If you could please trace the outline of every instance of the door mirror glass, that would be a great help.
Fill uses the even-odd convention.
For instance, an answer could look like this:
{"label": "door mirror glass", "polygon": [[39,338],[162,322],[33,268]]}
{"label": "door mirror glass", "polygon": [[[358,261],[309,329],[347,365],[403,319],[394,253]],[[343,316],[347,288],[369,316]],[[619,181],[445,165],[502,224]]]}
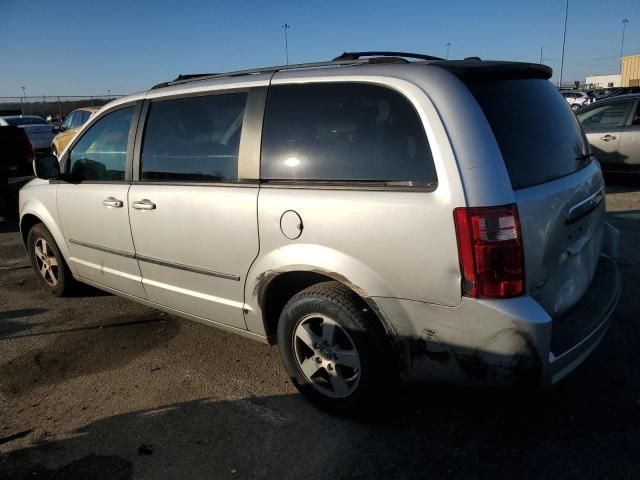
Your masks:
{"label": "door mirror glass", "polygon": [[55,156],[51,155],[45,155],[47,156],[36,157],[33,161],[33,167],[36,177],[47,180],[48,179],[58,178],[60,175],[60,168],[58,160]]}

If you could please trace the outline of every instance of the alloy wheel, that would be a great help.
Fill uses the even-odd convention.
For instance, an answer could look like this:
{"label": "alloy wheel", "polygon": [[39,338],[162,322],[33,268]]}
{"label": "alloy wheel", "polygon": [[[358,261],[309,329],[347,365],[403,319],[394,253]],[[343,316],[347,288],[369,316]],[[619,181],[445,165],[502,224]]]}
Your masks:
{"label": "alloy wheel", "polygon": [[51,247],[44,238],[40,237],[36,239],[34,246],[34,255],[38,271],[47,284],[53,287],[57,286],[58,282],[58,270],[59,264],[54,252]]}
{"label": "alloy wheel", "polygon": [[357,388],[360,379],[361,365],[360,358],[354,341],[344,328],[334,320],[323,314],[315,313],[304,316],[296,325],[293,336],[293,349],[298,367],[308,382],[317,390],[327,396],[334,398],[346,398]]}

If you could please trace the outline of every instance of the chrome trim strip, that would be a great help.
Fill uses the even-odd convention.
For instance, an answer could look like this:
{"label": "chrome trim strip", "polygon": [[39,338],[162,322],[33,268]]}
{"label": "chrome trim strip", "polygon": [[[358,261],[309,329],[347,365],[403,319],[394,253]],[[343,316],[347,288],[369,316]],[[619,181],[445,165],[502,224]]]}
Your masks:
{"label": "chrome trim strip", "polygon": [[219,272],[201,268],[189,266],[177,263],[162,260],[151,257],[144,256],[136,254],[136,259],[145,262],[167,267],[179,269],[191,272],[237,281],[240,281],[240,277],[236,275]]}
{"label": "chrome trim strip", "polygon": [[85,247],[90,248],[112,254],[122,256],[122,257],[134,259],[135,258],[135,254],[124,251],[113,249],[106,247],[101,246],[86,242],[80,241],[73,239],[68,239],[69,243],[70,243]]}
{"label": "chrome trim strip", "polygon": [[601,203],[604,198],[604,187],[602,186],[597,191],[580,202],[571,207],[568,211],[565,218],[565,222],[567,225],[573,223],[587,215],[596,208]]}
{"label": "chrome trim strip", "polygon": [[116,255],[158,265],[187,271],[195,273],[217,277],[235,281],[240,281],[240,277],[236,275],[190,266],[158,259],[109,248],[93,244],[72,239],[68,239],[70,243]]}

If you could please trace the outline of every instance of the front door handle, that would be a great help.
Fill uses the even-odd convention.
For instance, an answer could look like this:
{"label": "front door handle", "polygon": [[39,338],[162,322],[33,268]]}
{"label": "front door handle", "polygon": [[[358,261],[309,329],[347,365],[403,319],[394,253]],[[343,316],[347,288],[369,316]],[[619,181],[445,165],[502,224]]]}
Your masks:
{"label": "front door handle", "polygon": [[143,199],[143,200],[133,202],[132,204],[132,208],[139,210],[152,210],[156,208],[156,204],[147,199]]}
{"label": "front door handle", "polygon": [[107,207],[119,208],[123,207],[123,201],[117,199],[113,197],[108,197],[102,201],[102,204]]}
{"label": "front door handle", "polygon": [[600,139],[606,142],[612,141],[612,140],[616,139],[616,136],[610,135],[608,134],[604,136]]}

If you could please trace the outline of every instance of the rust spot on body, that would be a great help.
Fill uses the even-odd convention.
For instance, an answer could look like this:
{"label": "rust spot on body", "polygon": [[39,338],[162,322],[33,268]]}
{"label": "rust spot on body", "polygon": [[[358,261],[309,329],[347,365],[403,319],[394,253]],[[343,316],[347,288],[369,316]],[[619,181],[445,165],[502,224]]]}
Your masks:
{"label": "rust spot on body", "polygon": [[265,308],[264,307],[264,302],[266,295],[267,289],[270,282],[283,272],[276,270],[268,270],[256,276],[256,283],[253,289],[252,295],[257,301],[261,309]]}

